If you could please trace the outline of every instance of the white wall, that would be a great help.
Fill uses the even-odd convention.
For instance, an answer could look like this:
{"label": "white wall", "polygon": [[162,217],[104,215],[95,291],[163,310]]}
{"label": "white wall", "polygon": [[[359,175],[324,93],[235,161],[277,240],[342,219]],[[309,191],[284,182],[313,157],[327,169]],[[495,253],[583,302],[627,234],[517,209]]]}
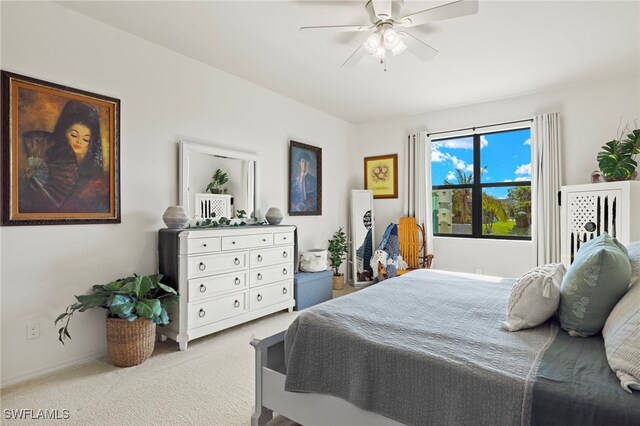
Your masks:
{"label": "white wall", "polygon": [[[395,153],[399,153],[399,199],[375,199],[374,205],[376,220],[377,242],[387,224],[402,216],[404,189],[404,171],[406,136],[416,131],[428,131],[435,132],[529,118],[536,114],[557,111],[561,113],[562,129],[563,185],[588,183],[592,171],[598,169],[596,155],[604,143],[616,137],[621,117],[632,125],[634,121],[640,119],[640,76],[634,75],[629,77],[600,82],[461,107],[435,111],[365,124],[358,126],[358,145],[353,167],[362,169],[363,157]],[[435,253],[434,268],[475,273],[479,269],[486,275],[518,276],[534,265],[533,248],[531,242],[511,241],[492,241],[436,237],[431,252]],[[358,174],[357,186],[362,188],[363,178]]]}
{"label": "white wall", "polygon": [[[160,218],[166,207],[177,203],[178,140],[185,140],[256,152],[261,158],[259,207],[263,215],[270,206],[277,206],[286,213],[287,187],[288,140],[292,139],[323,148],[323,217],[285,217],[283,223],[298,225],[301,249],[325,246],[333,231],[347,223],[348,182],[354,180],[349,169],[356,132],[353,125],[163,48],[49,2],[1,2],[1,66],[5,70],[121,99],[121,190],[122,224],[101,225],[5,227],[1,229],[1,327],[2,385],[78,360],[102,355],[105,351],[104,312],[97,310],[77,314],[70,329],[73,339],[63,347],[58,341],[53,321],[73,299],[73,295],[87,293],[91,286],[134,273],[148,274],[157,270],[157,230],[165,226]],[[26,321],[39,320],[41,328],[41,338],[26,341]]]}

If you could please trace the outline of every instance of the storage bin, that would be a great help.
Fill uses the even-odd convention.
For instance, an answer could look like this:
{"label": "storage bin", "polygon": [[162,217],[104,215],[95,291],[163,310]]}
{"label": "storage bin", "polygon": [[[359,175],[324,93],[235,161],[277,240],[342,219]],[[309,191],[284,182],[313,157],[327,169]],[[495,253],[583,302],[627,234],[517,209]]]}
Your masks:
{"label": "storage bin", "polygon": [[300,272],[294,275],[294,284],[295,310],[300,310],[323,302],[332,299],[332,278],[333,274],[331,270],[316,272]]}

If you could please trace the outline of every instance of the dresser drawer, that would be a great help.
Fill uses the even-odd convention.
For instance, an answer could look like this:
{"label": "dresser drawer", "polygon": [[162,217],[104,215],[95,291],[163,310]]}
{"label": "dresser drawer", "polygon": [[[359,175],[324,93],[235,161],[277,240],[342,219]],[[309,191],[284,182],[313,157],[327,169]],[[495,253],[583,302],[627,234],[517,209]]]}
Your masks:
{"label": "dresser drawer", "polygon": [[250,270],[250,286],[254,287],[290,278],[293,278],[293,266],[291,262],[289,263]]}
{"label": "dresser drawer", "polygon": [[274,245],[291,244],[295,243],[294,242],[294,232],[284,232],[280,233],[275,233],[274,236]]}
{"label": "dresser drawer", "polygon": [[189,292],[188,301],[191,302],[204,299],[216,294],[239,290],[243,290],[248,286],[247,273],[245,270],[240,272],[221,275],[216,275],[204,278],[194,279],[189,280]]}
{"label": "dresser drawer", "polygon": [[249,305],[251,310],[256,310],[273,304],[292,299],[293,297],[292,284],[292,280],[286,280],[270,285],[249,290]]}
{"label": "dresser drawer", "polygon": [[205,325],[209,323],[221,320],[244,313],[248,312],[247,297],[247,292],[239,292],[200,303],[189,304],[189,328],[193,328]]}
{"label": "dresser drawer", "polygon": [[196,256],[188,258],[188,265],[187,272],[188,278],[194,278],[207,276],[227,272],[245,269],[248,265],[248,251],[242,252],[226,253],[204,256]]}
{"label": "dresser drawer", "polygon": [[256,249],[250,251],[250,259],[249,263],[251,268],[273,265],[274,264],[288,262],[293,259],[293,247],[282,247],[280,248]]}
{"label": "dresser drawer", "polygon": [[220,251],[221,247],[221,237],[208,237],[206,238],[196,238],[188,239],[187,246],[188,254],[197,254],[218,251]]}
{"label": "dresser drawer", "polygon": [[222,250],[230,250],[260,247],[273,246],[273,234],[269,233],[267,234],[244,235],[234,236],[223,236],[221,243]]}

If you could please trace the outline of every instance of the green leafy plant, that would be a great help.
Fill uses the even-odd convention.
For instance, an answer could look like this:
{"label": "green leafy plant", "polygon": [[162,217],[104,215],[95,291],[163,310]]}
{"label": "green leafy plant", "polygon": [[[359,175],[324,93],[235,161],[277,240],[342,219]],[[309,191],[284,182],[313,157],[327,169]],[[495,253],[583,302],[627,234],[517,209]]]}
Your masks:
{"label": "green leafy plant", "polygon": [[211,180],[207,187],[206,186],[206,191],[213,193],[219,193],[221,189],[222,185],[228,182],[228,175],[220,169],[216,169],[212,176]]}
{"label": "green leafy plant", "polygon": [[242,210],[237,210],[236,213],[236,217],[242,219],[247,217],[246,211]]}
{"label": "green leafy plant", "polygon": [[632,179],[637,167],[637,163],[635,158],[640,152],[640,129],[631,130],[625,139],[622,138],[623,132],[619,140],[615,139],[606,143],[598,154],[597,158],[599,167],[606,179],[612,181]]}
{"label": "green leafy plant", "polygon": [[104,285],[93,285],[93,294],[76,296],[77,302],[68,306],[63,314],[58,316],[53,325],[64,322],[64,326],[58,330],[60,343],[64,344],[66,338],[72,339],[68,330],[69,322],[76,311],[83,312],[89,309],[99,307],[107,310],[109,317],[126,319],[130,321],[134,321],[141,317],[152,321],[157,324],[164,325],[169,324],[169,317],[166,307],[177,302],[179,297],[173,288],[160,282],[163,276],[159,274],[146,276],[141,276],[133,274],[134,276],[116,280]]}
{"label": "green leafy plant", "polygon": [[330,263],[333,270],[333,276],[340,276],[339,269],[344,260],[346,255],[348,251],[348,244],[347,239],[342,227],[340,227],[339,230],[334,233],[332,239],[328,240],[329,243],[328,250],[330,254]]}

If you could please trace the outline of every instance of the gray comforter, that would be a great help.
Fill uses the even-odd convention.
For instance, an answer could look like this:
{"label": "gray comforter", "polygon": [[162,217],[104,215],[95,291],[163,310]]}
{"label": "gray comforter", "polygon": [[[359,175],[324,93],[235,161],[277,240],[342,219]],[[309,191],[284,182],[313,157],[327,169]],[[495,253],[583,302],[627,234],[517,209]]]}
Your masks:
{"label": "gray comforter", "polygon": [[537,363],[558,332],[557,326],[548,323],[535,329],[512,333],[502,329],[509,292],[515,280],[419,270],[303,311],[287,331],[285,341],[286,366],[287,370],[285,389],[289,391],[324,393],[345,399],[362,408],[408,424],[505,425],[519,425],[529,423],[532,391],[531,384]]}

